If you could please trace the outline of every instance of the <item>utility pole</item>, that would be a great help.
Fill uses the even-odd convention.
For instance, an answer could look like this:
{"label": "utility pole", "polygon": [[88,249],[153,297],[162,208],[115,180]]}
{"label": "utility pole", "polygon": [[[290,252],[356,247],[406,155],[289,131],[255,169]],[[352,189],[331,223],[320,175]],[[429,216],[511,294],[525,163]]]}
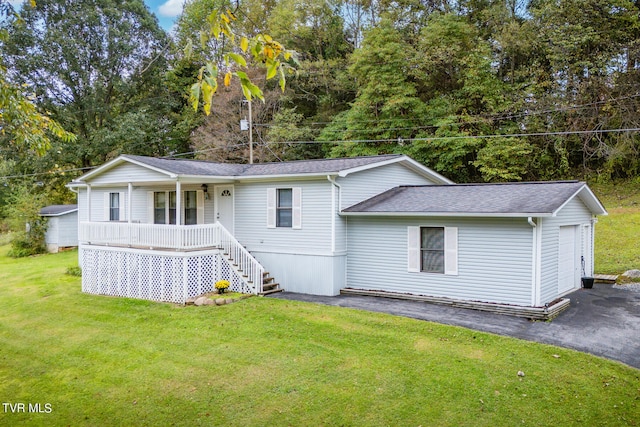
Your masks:
{"label": "utility pole", "polygon": [[249,163],[253,165],[253,145],[252,124],[252,104],[251,100],[248,100],[248,108],[249,120],[248,118],[249,126]]}
{"label": "utility pole", "polygon": [[253,165],[253,143],[252,120],[252,102],[249,100],[243,100],[242,102],[248,104],[248,120],[243,118],[240,122],[241,131],[249,130],[249,163]]}

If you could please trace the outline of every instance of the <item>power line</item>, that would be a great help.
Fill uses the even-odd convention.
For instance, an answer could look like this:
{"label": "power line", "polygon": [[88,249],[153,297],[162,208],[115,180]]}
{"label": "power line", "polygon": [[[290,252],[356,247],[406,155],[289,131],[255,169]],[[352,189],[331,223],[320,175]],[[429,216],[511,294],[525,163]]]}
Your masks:
{"label": "power line", "polygon": [[60,170],[35,173],[19,175],[14,175],[0,176],[0,179],[6,179],[25,178],[55,174],[62,174],[62,173],[79,171],[90,170],[96,168],[97,166],[92,167],[76,168]]}
{"label": "power line", "polygon": [[272,144],[334,144],[363,143],[412,142],[422,141],[445,140],[470,139],[510,138],[542,136],[562,136],[582,134],[614,133],[635,132],[640,132],[640,128],[622,128],[620,129],[586,130],[572,131],[558,131],[544,132],[524,133],[502,134],[476,135],[442,136],[444,137],[432,136],[426,137],[404,138],[374,139],[348,140],[324,141],[295,141],[269,142]]}
{"label": "power line", "polygon": [[[589,130],[569,131],[561,131],[505,134],[475,135],[446,136],[442,137],[432,136],[428,137],[384,139],[352,140],[320,141],[294,141],[264,142],[265,146],[276,144],[339,144],[362,143],[398,143],[443,140],[476,139],[509,138],[544,136],[562,136],[588,134],[620,133],[631,132],[640,132],[640,128],[620,128],[616,129]],[[78,168],[29,174],[19,175],[0,176],[0,179],[6,179],[23,178],[77,171],[91,170],[99,166]],[[159,157],[167,159],[189,155],[203,153],[220,149],[245,147],[247,144],[235,144],[222,147],[216,147],[182,153],[178,153],[167,156]]]}

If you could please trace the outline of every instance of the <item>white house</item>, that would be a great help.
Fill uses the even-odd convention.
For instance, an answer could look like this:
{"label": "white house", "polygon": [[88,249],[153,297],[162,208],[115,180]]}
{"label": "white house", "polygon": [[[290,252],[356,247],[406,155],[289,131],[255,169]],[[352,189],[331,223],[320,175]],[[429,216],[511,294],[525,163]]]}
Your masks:
{"label": "white house", "polygon": [[595,216],[607,213],[584,182],[458,185],[404,155],[394,155],[242,165],[186,160],[173,160],[124,155],[70,182],[69,186],[78,192],[80,260],[83,271],[83,290],[87,292],[180,302],[200,293],[210,291],[216,279],[230,279],[235,290],[259,293],[276,289],[320,295],[336,295],[348,288],[540,308],[579,286],[583,259],[586,274],[593,275],[593,237]]}
{"label": "white house", "polygon": [[61,248],[78,247],[78,209],[77,205],[51,205],[40,209],[40,216],[48,219],[47,230],[45,234],[45,241],[48,251],[52,253],[57,253]]}

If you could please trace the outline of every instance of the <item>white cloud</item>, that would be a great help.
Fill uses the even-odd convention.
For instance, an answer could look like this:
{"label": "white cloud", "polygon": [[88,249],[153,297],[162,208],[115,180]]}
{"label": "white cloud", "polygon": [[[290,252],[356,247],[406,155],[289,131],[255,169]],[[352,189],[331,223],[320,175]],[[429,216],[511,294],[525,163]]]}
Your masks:
{"label": "white cloud", "polygon": [[179,16],[182,12],[183,8],[184,0],[168,0],[160,6],[158,10],[160,15],[167,17],[171,17],[171,18]]}

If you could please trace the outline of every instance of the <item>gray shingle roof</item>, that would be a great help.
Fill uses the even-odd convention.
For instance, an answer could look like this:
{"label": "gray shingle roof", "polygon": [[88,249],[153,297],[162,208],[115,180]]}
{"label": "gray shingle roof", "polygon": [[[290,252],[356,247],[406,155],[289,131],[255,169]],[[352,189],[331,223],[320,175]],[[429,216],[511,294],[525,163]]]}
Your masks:
{"label": "gray shingle roof", "polygon": [[343,210],[346,214],[378,214],[457,215],[514,216],[531,216],[552,214],[587,185],[583,182],[573,181],[556,182],[507,183],[503,184],[466,184],[439,186],[402,186],[394,188]]}
{"label": "gray shingle roof", "polygon": [[74,212],[78,210],[77,203],[72,205],[52,205],[45,207],[40,210],[40,215],[45,216],[57,216],[65,214]]}
{"label": "gray shingle roof", "polygon": [[123,157],[172,173],[180,175],[225,176],[245,177],[254,176],[312,174],[334,173],[402,157],[402,155],[388,155],[330,159],[307,160],[283,162],[244,164],[231,164],[192,160],[174,159],[163,159],[140,156],[124,155]]}
{"label": "gray shingle roof", "polygon": [[234,176],[242,174],[245,166],[246,165],[209,162],[205,161],[178,159],[168,159],[129,155],[123,155],[122,157],[171,173],[179,175],[225,176]]}

